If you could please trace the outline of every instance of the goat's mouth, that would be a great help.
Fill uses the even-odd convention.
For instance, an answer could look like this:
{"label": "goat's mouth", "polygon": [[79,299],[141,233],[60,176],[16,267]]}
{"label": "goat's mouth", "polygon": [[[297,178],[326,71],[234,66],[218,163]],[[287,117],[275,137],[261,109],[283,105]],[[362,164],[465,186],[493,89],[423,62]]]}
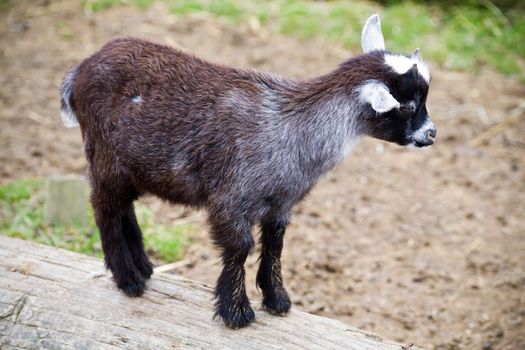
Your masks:
{"label": "goat's mouth", "polygon": [[408,148],[417,149],[427,149],[431,147],[431,146],[434,142],[435,141],[430,139],[428,140],[417,140],[413,139],[408,142],[404,145]]}
{"label": "goat's mouth", "polygon": [[429,138],[429,139],[423,141],[421,140],[414,140],[412,144],[413,145],[418,148],[430,147],[434,142],[434,140]]}

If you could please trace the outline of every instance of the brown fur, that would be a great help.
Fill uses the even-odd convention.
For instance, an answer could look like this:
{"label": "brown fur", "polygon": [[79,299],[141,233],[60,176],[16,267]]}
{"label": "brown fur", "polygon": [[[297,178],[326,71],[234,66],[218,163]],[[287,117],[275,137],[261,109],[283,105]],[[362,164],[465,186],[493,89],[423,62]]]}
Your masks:
{"label": "brown fur", "polygon": [[75,114],[82,131],[92,190],[92,203],[100,232],[107,266],[112,272],[116,283],[126,294],[134,296],[143,293],[146,279],[152,274],[152,266],[144,251],[140,229],[133,210],[133,201],[143,194],[151,193],[169,201],[208,209],[213,241],[221,248],[224,267],[216,286],[217,313],[232,328],[245,326],[255,318],[244,288],[244,261],[253,245],[252,226],[260,223],[262,230],[261,242],[263,247],[257,281],[264,294],[263,305],[273,314],[285,314],[291,304],[282,282],[280,263],[284,232],[293,206],[305,196],[318,179],[342,159],[346,147],[364,134],[403,144],[409,129],[421,122],[415,117],[400,116],[398,110],[381,116],[357,100],[356,89],[368,80],[378,80],[391,87],[392,93],[401,103],[409,102],[419,93],[423,106],[427,87],[413,76],[401,77],[384,65],[383,51],[377,51],[349,60],[329,74],[309,80],[297,81],[248,70],[241,70],[210,63],[170,47],[132,38],[112,40],[99,51],[72,69],[61,86],[63,111]]}

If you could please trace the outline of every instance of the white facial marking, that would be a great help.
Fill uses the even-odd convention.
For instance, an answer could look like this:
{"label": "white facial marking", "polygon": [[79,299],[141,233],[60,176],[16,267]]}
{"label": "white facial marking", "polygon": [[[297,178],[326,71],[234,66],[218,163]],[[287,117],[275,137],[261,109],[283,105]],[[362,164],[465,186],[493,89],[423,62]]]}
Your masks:
{"label": "white facial marking", "polygon": [[142,103],[143,101],[141,96],[139,95],[138,96],[134,96],[131,100],[133,100],[131,101],[137,104]]}
{"label": "white facial marking", "polygon": [[383,35],[381,30],[381,26],[379,17],[376,13],[368,18],[364,26],[362,33],[362,44],[363,52],[366,53],[376,50],[385,50],[385,45]]}
{"label": "white facial marking", "polygon": [[396,73],[400,74],[404,74],[416,64],[419,73],[425,80],[428,84],[430,81],[430,75],[428,67],[425,63],[416,57],[410,58],[405,56],[392,54],[385,54],[384,58],[386,64],[390,66]]}
{"label": "white facial marking", "polygon": [[433,122],[429,119],[427,119],[425,123],[417,130],[414,132],[413,137],[416,141],[419,140],[423,141],[427,139],[427,135],[428,131],[434,128],[434,126]]}
{"label": "white facial marking", "polygon": [[372,107],[376,112],[380,113],[384,113],[389,111],[395,108],[399,108],[400,106],[399,102],[391,95],[388,88],[382,83],[378,81],[374,80],[370,80],[360,87],[358,88],[359,98],[362,102],[366,103],[370,103]]}

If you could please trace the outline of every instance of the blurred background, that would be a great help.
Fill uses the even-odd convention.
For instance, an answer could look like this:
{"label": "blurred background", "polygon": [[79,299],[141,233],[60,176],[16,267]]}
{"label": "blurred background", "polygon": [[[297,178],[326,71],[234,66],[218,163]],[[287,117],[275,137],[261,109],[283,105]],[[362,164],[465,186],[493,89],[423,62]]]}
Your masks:
{"label": "blurred background", "polygon": [[[49,199],[48,178],[58,175],[86,175],[86,167],[79,129],[65,129],[60,120],[58,87],[68,67],[81,61],[114,36],[135,35],[178,47],[215,62],[273,72],[290,77],[308,77],[327,73],[342,61],[360,53],[360,32],[365,19],[375,11],[381,15],[387,49],[408,53],[418,47],[430,65],[433,78],[427,106],[439,132],[436,144],[428,152],[417,152],[366,138],[348,158],[322,181],[296,211],[284,242],[283,274],[295,308],[344,321],[392,339],[432,349],[525,349],[525,3],[521,1],[429,1],[167,0],[0,0],[0,233],[102,257],[98,234],[90,208],[85,219],[73,225],[52,224],[45,218]],[[208,238],[204,212],[169,205],[149,196],[137,203],[138,217],[146,238],[146,246],[157,265],[178,261],[172,272],[213,285],[220,271],[218,255]],[[248,259],[248,291],[254,302],[261,297],[255,286],[257,248]]]}

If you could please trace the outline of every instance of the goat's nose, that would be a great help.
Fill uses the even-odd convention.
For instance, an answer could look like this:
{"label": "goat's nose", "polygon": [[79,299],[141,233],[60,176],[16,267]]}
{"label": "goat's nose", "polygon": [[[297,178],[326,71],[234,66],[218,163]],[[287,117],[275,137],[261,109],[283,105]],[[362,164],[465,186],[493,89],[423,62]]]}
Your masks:
{"label": "goat's nose", "polygon": [[433,128],[429,129],[426,133],[427,139],[432,140],[434,140],[436,136],[436,132],[437,133],[435,128]]}

